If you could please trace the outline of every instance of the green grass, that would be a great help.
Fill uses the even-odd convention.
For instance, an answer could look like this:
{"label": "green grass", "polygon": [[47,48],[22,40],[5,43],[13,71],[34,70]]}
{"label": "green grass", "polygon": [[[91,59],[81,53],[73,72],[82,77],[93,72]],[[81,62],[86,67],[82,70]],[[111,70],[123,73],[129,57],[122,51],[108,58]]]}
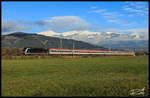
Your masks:
{"label": "green grass", "polygon": [[148,56],[103,56],[105,57],[75,58],[61,58],[39,59],[27,59],[9,60],[3,59],[2,62],[2,96],[130,96],[129,91],[133,89],[141,89],[145,87],[145,95],[143,96],[148,96]]}

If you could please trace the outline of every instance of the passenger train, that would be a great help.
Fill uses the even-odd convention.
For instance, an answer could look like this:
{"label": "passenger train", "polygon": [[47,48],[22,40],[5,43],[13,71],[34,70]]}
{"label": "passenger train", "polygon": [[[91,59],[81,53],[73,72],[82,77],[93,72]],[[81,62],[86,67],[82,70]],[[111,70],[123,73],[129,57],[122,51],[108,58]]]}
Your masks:
{"label": "passenger train", "polygon": [[79,49],[59,49],[53,48],[49,49],[39,48],[24,48],[22,52],[24,56],[25,55],[122,55],[135,56],[135,52],[133,51],[111,51],[97,50],[87,50],[83,49],[85,50]]}

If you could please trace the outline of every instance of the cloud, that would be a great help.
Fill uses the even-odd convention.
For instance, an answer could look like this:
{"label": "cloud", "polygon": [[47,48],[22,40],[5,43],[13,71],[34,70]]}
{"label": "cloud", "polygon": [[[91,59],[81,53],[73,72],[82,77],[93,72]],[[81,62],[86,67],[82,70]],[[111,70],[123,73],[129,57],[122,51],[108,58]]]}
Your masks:
{"label": "cloud", "polygon": [[94,9],[89,12],[94,13],[95,13],[99,14],[104,17],[109,18],[117,18],[123,16],[124,16],[124,15],[118,12],[114,11],[112,12],[111,10],[111,12],[105,9]]}
{"label": "cloud", "polygon": [[139,34],[137,35],[143,36],[143,38],[148,40],[149,35],[147,34],[149,34],[148,29],[149,28],[140,28],[136,29],[130,29],[125,31],[130,32],[134,35],[135,34]]}
{"label": "cloud", "polygon": [[100,8],[96,6],[93,6],[89,8],[94,9]]}
{"label": "cloud", "polygon": [[144,2],[133,2],[129,4],[137,8],[145,8],[146,7]]}
{"label": "cloud", "polygon": [[[134,21],[124,20],[125,16],[133,17],[135,15],[132,14],[126,15],[116,11],[110,12],[109,10],[103,9],[95,9],[90,12],[98,14],[101,16],[109,23],[114,24],[120,25],[120,26],[124,27],[129,26],[127,27],[138,25],[137,20],[136,22]],[[126,8],[126,10],[131,10],[131,8]]]}
{"label": "cloud", "polygon": [[33,21],[25,20],[26,19],[22,19],[15,22],[18,22],[16,23],[22,24],[33,25],[34,24]]}
{"label": "cloud", "polygon": [[35,24],[39,25],[40,26],[47,27],[52,30],[54,31],[58,31],[56,32],[67,30],[65,31],[72,30],[85,30],[90,28],[91,24],[86,21],[83,19],[77,16],[55,16],[48,20],[44,20],[35,22]]}
{"label": "cloud", "polygon": [[36,28],[45,29],[51,30],[57,32],[71,31],[74,30],[78,31],[79,30],[97,30],[99,27],[96,26],[91,24],[85,20],[77,16],[57,16],[53,17],[47,20],[32,21],[26,20],[22,20],[24,19],[15,21],[8,20],[4,20],[2,24],[2,32],[5,33],[20,31],[24,31],[28,30],[32,28]]}
{"label": "cloud", "polygon": [[114,23],[119,23],[121,21],[118,19],[111,19],[106,21]]}
{"label": "cloud", "polygon": [[121,17],[125,15],[115,11],[111,12],[105,9],[95,9],[91,11],[91,13],[95,13],[98,14],[106,19],[107,22],[113,23],[121,25],[125,24],[123,20],[121,20]]}
{"label": "cloud", "polygon": [[16,21],[5,20],[3,21],[2,22],[2,32],[5,33],[13,32],[20,31],[25,31],[29,29],[28,27],[21,25]]}
{"label": "cloud", "polygon": [[146,7],[146,3],[144,2],[127,2],[125,6],[123,6],[123,10],[129,12],[133,14],[133,15],[140,16],[148,15],[148,8]]}
{"label": "cloud", "polygon": [[104,28],[100,31],[103,32],[111,32],[119,34],[124,34],[135,35],[139,35],[143,37],[142,39],[144,39],[148,40],[149,34],[148,36],[149,33],[148,28],[142,28],[128,29],[124,29],[110,28]]}
{"label": "cloud", "polygon": [[99,13],[99,14],[107,11],[104,9],[98,9],[90,11],[93,13]]}
{"label": "cloud", "polygon": [[148,14],[148,9],[146,4],[148,3],[142,2],[125,2],[125,3],[121,8],[122,12],[120,11],[110,11],[108,7],[108,9],[97,8],[99,9],[92,9],[88,12],[98,14],[100,16],[104,18],[104,21],[105,19],[107,23],[119,25],[123,27],[124,27],[128,26],[129,28],[134,27],[134,26],[139,25],[140,20],[138,21],[133,20],[135,19],[127,19],[127,17],[130,18],[132,18],[136,16],[145,16],[141,18],[143,18],[147,16]]}

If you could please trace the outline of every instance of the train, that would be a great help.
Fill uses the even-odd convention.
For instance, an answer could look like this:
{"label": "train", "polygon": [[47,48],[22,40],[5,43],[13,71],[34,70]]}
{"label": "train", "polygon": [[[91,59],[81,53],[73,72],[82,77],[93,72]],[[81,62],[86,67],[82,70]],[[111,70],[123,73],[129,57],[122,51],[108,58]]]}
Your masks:
{"label": "train", "polygon": [[119,55],[134,56],[135,56],[135,52],[133,51],[111,51],[99,50],[95,50],[79,49],[62,49],[52,48],[48,49],[40,48],[32,48],[26,47],[28,48],[24,48],[22,52],[23,55],[117,55],[115,56]]}

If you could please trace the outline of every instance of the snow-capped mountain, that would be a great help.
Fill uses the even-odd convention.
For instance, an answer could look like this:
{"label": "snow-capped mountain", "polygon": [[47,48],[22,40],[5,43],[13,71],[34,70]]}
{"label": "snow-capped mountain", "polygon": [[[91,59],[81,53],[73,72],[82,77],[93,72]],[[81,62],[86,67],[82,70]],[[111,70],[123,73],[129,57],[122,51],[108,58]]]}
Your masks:
{"label": "snow-capped mountain", "polygon": [[58,36],[56,35],[68,36],[77,34],[80,35],[89,35],[98,34],[99,36],[100,32],[95,32],[85,31],[87,30],[83,31],[72,31],[61,33],[57,33],[53,31],[49,30],[47,31],[37,33],[42,35],[49,36]]}
{"label": "snow-capped mountain", "polygon": [[[52,31],[45,31],[45,32],[40,32],[36,34],[45,35],[45,36],[61,37],[61,38],[66,38],[66,39],[75,39],[75,40],[80,40],[80,41],[90,42],[90,43],[96,44],[98,42],[95,40],[95,37],[98,37],[99,36],[99,38],[96,38],[96,39],[98,39],[99,42],[99,38],[101,38],[101,33],[100,32],[90,32],[90,31],[86,31],[86,30],[85,31],[69,31],[69,32],[57,33]],[[94,39],[94,40],[93,40]]]}
{"label": "snow-capped mountain", "polygon": [[47,36],[54,36],[59,35],[59,34],[53,31],[49,30],[48,31],[37,33],[39,34]]}
{"label": "snow-capped mountain", "polygon": [[53,31],[49,31],[51,30],[47,31],[36,33],[42,35],[55,37],[59,37],[67,39],[72,39],[86,42],[97,45],[104,45],[112,43],[113,45],[113,43],[117,43],[122,44],[118,42],[123,41],[129,41],[142,40],[143,37],[138,34],[128,33],[129,34],[122,33],[106,32],[93,32],[85,30],[83,31],[70,31],[61,33],[57,33]]}
{"label": "snow-capped mountain", "polygon": [[130,35],[128,34],[122,34],[110,32],[100,33],[102,32],[91,32],[86,30],[84,31],[70,31],[61,33],[57,33],[53,31],[49,31],[51,30],[47,31],[36,33],[39,34],[47,36],[60,37],[64,38],[71,39],[79,40],[87,42],[94,44],[96,44],[100,42],[100,41],[109,40],[116,40],[114,41],[121,40],[134,40],[132,39],[138,40],[142,37],[141,36],[137,34],[133,35],[135,34]]}

